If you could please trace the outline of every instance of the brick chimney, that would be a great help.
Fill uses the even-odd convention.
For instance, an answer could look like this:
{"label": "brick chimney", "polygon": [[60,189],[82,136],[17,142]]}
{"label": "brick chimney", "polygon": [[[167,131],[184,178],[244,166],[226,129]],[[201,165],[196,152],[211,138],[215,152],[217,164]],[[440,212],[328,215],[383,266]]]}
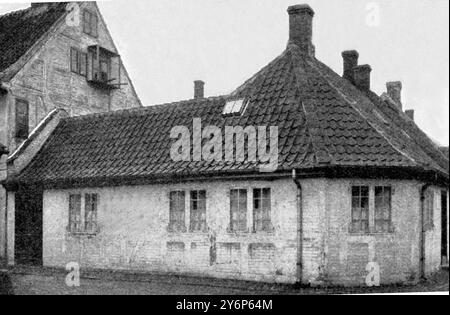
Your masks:
{"label": "brick chimney", "polygon": [[413,122],[415,119],[415,111],[413,110],[406,110],[405,113]]}
{"label": "brick chimney", "polygon": [[355,86],[358,88],[363,91],[369,91],[371,87],[371,73],[372,69],[370,65],[362,65],[355,67],[353,70]]}
{"label": "brick chimney", "polygon": [[402,84],[400,81],[396,81],[394,82],[390,82],[386,83],[387,91],[389,97],[396,103],[400,110],[402,110],[403,105],[402,104],[401,94],[402,92]]}
{"label": "brick chimney", "polygon": [[200,80],[196,80],[195,82],[194,80],[194,99],[200,99],[204,98],[204,88],[205,82],[204,82]]}
{"label": "brick chimney", "polygon": [[313,18],[315,14],[313,10],[309,5],[305,4],[291,6],[287,9],[289,16],[289,45],[293,44],[298,46],[304,54],[311,56],[315,56],[315,49],[312,40]]}
{"label": "brick chimney", "polygon": [[344,67],[343,74],[343,78],[347,79],[349,81],[353,84],[355,83],[354,78],[354,68],[358,66],[359,53],[357,51],[353,50],[350,50],[342,52],[343,62],[343,69]]}

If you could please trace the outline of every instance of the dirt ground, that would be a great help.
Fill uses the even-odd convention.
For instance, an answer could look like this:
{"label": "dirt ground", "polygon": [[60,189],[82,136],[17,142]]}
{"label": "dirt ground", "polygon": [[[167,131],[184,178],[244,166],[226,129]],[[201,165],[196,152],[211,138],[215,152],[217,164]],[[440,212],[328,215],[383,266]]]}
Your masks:
{"label": "dirt ground", "polygon": [[[62,271],[39,269],[16,268],[7,272],[10,279],[9,289],[7,293],[18,295],[281,295],[312,295],[335,294],[396,293],[431,292],[449,292],[449,275],[448,270],[437,273],[430,279],[415,286],[389,286],[377,288],[297,288],[293,286],[264,284],[239,281],[204,279],[162,275],[150,275],[104,272],[88,274],[83,274],[78,287],[71,288],[66,285],[66,273]],[[4,282],[3,290],[0,286],[0,293],[4,293],[7,286]],[[0,277],[0,280],[5,281],[6,277]]]}

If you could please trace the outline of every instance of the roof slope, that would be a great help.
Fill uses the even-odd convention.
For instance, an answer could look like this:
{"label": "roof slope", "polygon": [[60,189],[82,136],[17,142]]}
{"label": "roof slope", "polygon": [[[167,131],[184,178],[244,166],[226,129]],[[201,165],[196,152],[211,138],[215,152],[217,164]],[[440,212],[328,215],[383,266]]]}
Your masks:
{"label": "roof slope", "polygon": [[[397,124],[391,123],[391,119],[380,107],[384,106],[380,98],[367,96],[316,59],[303,54],[297,46],[291,44],[285,52],[229,96],[182,102],[117,112],[64,119],[32,162],[16,179],[21,182],[50,182],[139,177],[179,176],[218,173],[250,173],[259,172],[259,164],[247,160],[243,162],[173,162],[170,157],[170,149],[175,140],[170,140],[170,130],[176,126],[186,126],[192,131],[193,118],[201,118],[203,126],[211,125],[219,127],[224,131],[225,126],[279,126],[279,172],[295,169],[302,171],[333,167],[386,168],[397,168],[431,170],[448,177],[448,160],[442,161],[432,157],[437,154],[432,147],[422,148],[408,131],[403,129]],[[240,116],[224,117],[222,113],[227,99],[244,98],[249,101],[246,111]]]}
{"label": "roof slope", "polygon": [[67,3],[54,3],[43,5],[36,5],[27,9],[9,13],[0,17],[0,80],[4,76],[3,72],[16,62],[33,47],[38,40],[66,13],[66,7]]}

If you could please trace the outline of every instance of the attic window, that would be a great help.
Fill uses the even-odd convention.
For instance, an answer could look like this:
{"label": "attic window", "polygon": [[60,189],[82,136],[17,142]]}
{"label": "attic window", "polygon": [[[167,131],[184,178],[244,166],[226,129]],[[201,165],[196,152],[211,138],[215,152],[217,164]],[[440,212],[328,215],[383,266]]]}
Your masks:
{"label": "attic window", "polygon": [[96,14],[87,10],[85,10],[83,16],[83,29],[84,33],[94,37],[98,37],[98,18]]}
{"label": "attic window", "polygon": [[224,108],[223,115],[238,115],[242,114],[245,108],[246,103],[244,99],[240,99],[236,100],[232,100],[227,102]]}

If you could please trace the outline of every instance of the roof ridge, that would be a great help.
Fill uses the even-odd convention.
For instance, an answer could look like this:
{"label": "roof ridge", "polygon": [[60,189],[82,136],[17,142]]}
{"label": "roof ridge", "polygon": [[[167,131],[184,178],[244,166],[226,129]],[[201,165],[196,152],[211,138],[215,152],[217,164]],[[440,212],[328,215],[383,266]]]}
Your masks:
{"label": "roof ridge", "polygon": [[[397,114],[402,121],[398,122],[397,120],[393,119],[391,120],[397,125],[409,135],[410,135],[416,145],[418,145],[424,153],[428,155],[431,159],[436,160],[431,154],[435,154],[444,159],[449,160],[443,153],[440,149],[438,144],[437,144],[417,125],[414,121],[409,119],[405,113],[392,105],[389,101],[384,100],[374,92],[370,91],[368,96],[371,100],[371,98],[376,98],[374,104],[379,109],[381,105],[386,106]],[[420,136],[424,140],[428,142],[428,146],[424,147],[418,139],[416,139],[416,136]],[[405,130],[405,127],[412,128],[415,134],[411,134],[410,130]],[[440,167],[444,166],[439,164],[444,161],[436,161]],[[430,148],[434,148],[434,152],[428,152]]]}
{"label": "roof ridge", "polygon": [[92,113],[84,115],[74,116],[62,119],[68,121],[83,120],[95,117],[108,117],[119,116],[125,114],[144,114],[148,112],[153,112],[166,110],[172,107],[174,108],[178,106],[186,106],[195,104],[200,106],[208,102],[215,101],[224,100],[230,97],[228,95],[216,96],[199,99],[191,99],[152,105],[139,107],[122,109],[106,112]]}
{"label": "roof ridge", "polygon": [[257,80],[257,78],[264,74],[276,63],[284,57],[288,53],[288,49],[287,49],[268,64],[263,67],[250,78],[248,79],[242,84],[232,92],[231,91],[230,96],[233,96],[238,95],[249,85],[253,83]]}
{"label": "roof ridge", "polygon": [[330,80],[328,75],[323,73],[314,63],[311,63],[312,68],[325,80],[332,89],[336,91],[341,98],[349,105],[354,109],[356,113],[364,119],[370,127],[384,139],[389,145],[394,150],[409,160],[417,166],[421,164],[408,154],[399,148],[390,140],[389,140],[384,131],[383,131],[372,123],[368,117],[356,106],[355,106],[358,102],[347,95],[338,87],[332,82]]}
{"label": "roof ridge", "polygon": [[[313,114],[307,111],[305,104],[308,98],[305,93],[301,92],[307,89],[304,88],[310,83],[307,82],[308,78],[306,74],[306,70],[301,68],[301,62],[306,62],[305,58],[306,59],[310,57],[299,52],[300,48],[296,45],[290,44],[287,49],[293,58],[298,60],[291,61],[294,68],[293,74],[295,78],[296,88],[300,95],[299,95],[301,106],[305,116],[306,127],[305,127],[308,132],[308,136],[310,144],[313,148],[314,152],[314,158],[318,164],[332,164],[335,162],[333,157],[329,151],[325,146],[321,145],[320,148],[314,140],[313,142],[313,137],[318,137],[322,139],[319,143],[323,142],[325,137],[317,132],[312,132],[311,123],[309,120]],[[305,81],[303,78],[299,78],[298,74],[298,70],[301,70],[305,72]],[[323,159],[323,156],[318,155],[322,150],[328,157],[328,159]],[[317,126],[314,130],[318,130]]]}

